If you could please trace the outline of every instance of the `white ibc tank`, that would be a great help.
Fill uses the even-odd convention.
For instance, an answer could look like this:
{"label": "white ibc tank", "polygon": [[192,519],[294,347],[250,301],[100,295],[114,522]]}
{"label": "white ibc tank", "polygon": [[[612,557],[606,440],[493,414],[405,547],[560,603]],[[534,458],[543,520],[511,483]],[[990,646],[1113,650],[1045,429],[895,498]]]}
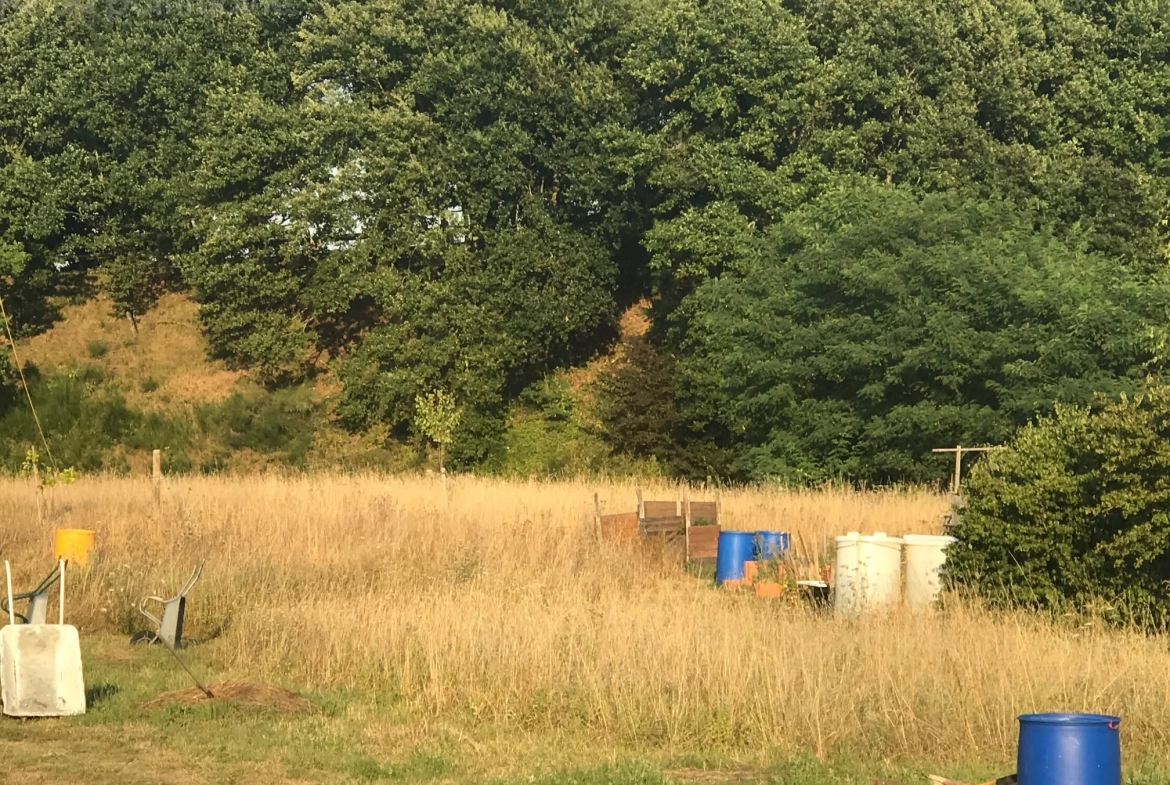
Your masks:
{"label": "white ibc tank", "polygon": [[880,532],[870,536],[863,536],[855,531],[836,538],[835,585],[835,609],[838,614],[848,614],[872,609],[892,607],[898,603],[901,590],[902,539],[890,537]]}
{"label": "white ibc tank", "polygon": [[940,575],[941,569],[946,560],[946,548],[956,541],[954,536],[907,534],[904,538],[906,576],[905,581],[905,595],[907,604],[914,611],[928,610],[932,608],[940,593]]}
{"label": "white ibc tank", "polygon": [[10,625],[0,628],[0,694],[5,715],[17,717],[44,717],[83,714],[87,710],[78,633],[72,625]]}

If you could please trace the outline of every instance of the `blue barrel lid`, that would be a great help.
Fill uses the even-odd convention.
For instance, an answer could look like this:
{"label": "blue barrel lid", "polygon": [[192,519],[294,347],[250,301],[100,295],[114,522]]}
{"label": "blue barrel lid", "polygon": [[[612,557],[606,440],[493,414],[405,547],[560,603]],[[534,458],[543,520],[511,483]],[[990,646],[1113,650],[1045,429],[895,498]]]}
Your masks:
{"label": "blue barrel lid", "polygon": [[1121,717],[1110,715],[1079,713],[1061,713],[1053,712],[1019,715],[1018,720],[1022,723],[1052,724],[1071,725],[1082,725],[1103,724],[1116,725],[1121,722]]}

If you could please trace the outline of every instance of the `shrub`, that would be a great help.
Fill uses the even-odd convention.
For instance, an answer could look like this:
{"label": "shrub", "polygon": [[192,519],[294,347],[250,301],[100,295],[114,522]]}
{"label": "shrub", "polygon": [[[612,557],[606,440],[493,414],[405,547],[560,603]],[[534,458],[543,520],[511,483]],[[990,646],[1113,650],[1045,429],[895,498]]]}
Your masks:
{"label": "shrub", "polygon": [[624,338],[621,349],[625,359],[598,376],[599,413],[606,439],[616,452],[643,458],[653,457],[670,464],[675,457],[673,435],[675,420],[673,363],[669,357],[658,353],[643,334]]}
{"label": "shrub", "polygon": [[1096,607],[1103,602],[1105,616],[1113,621],[1162,626],[1170,609],[1170,387],[1150,386],[1139,396],[1108,401],[1099,398],[1095,407],[1057,407],[1055,414],[1022,429],[1009,449],[991,454],[973,469],[966,489],[967,505],[954,532],[960,541],[951,548],[945,578],[954,587],[965,587],[999,606],[1019,605],[1055,609]]}
{"label": "shrub", "polygon": [[[259,453],[273,455],[284,462],[296,466],[304,466],[305,459],[312,442],[317,408],[307,387],[280,389],[270,394],[244,395],[236,392],[221,404],[204,407],[197,412],[197,419],[203,432],[231,450],[250,449]],[[217,455],[202,464],[201,469],[206,474],[221,471],[226,467],[226,460]]]}
{"label": "shrub", "polygon": [[109,350],[109,346],[106,342],[99,340],[89,340],[87,343],[87,350],[90,357],[94,359],[99,359],[105,356]]}
{"label": "shrub", "polygon": [[[118,392],[103,385],[101,369],[93,366],[74,367],[64,374],[41,375],[26,368],[29,390],[57,466],[75,468],[82,471],[119,470],[124,458],[109,452],[119,443],[131,449],[145,450],[164,447],[179,453],[190,445],[189,429],[183,421],[158,413],[144,414],[128,407]],[[40,432],[22,394],[0,402],[0,470],[14,472],[18,470],[29,445],[40,445]]]}
{"label": "shrub", "polygon": [[508,428],[504,435],[504,451],[497,466],[489,466],[503,474],[517,476],[544,475],[573,476],[598,473],[604,468],[617,468],[617,463],[608,460],[608,447],[593,431],[581,406],[574,398],[567,383],[559,377],[552,376],[528,386],[518,397],[510,412]]}
{"label": "shrub", "polygon": [[140,388],[143,393],[150,393],[156,391],[160,385],[158,381],[152,377],[145,377],[140,383]]}

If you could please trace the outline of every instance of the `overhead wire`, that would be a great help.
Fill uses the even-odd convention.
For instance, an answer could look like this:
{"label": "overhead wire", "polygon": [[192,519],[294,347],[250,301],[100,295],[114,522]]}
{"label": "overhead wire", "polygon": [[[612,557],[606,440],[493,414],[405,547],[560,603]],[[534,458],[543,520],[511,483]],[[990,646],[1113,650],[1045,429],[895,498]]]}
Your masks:
{"label": "overhead wire", "polygon": [[46,455],[55,473],[59,470],[46,437],[38,414],[35,408],[29,387],[20,362],[8,315],[5,308],[2,296],[0,296],[0,316],[3,320],[6,334],[16,370],[20,378],[32,415],[45,450]]}

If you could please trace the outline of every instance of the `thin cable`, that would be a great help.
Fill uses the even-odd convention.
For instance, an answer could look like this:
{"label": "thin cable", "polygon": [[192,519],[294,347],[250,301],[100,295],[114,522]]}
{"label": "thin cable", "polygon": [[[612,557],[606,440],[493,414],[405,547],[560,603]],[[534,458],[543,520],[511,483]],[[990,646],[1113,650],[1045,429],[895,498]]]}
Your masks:
{"label": "thin cable", "polygon": [[31,397],[31,394],[20,363],[8,316],[5,309],[2,297],[0,297],[0,316],[2,316],[13,358],[14,364],[18,373],[37,428],[47,455],[54,472],[58,470],[53,456]]}

